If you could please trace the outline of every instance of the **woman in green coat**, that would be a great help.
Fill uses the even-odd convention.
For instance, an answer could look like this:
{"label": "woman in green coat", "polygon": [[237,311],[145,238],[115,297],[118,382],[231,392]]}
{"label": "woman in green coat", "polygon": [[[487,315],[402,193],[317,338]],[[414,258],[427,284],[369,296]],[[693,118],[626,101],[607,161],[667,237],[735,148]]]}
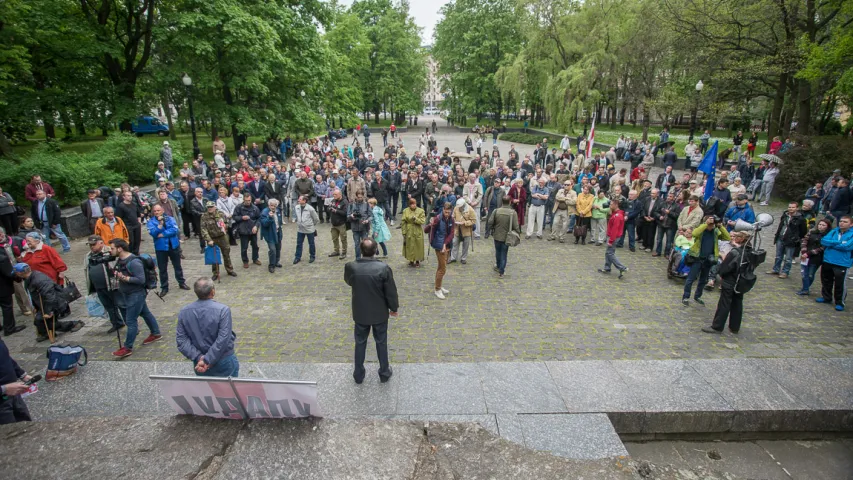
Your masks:
{"label": "woman in green coat", "polygon": [[403,236],[403,255],[409,262],[409,266],[420,267],[420,263],[424,258],[424,234],[423,227],[426,221],[425,213],[423,209],[417,207],[415,199],[409,199],[409,208],[403,210],[401,225],[401,232]]}

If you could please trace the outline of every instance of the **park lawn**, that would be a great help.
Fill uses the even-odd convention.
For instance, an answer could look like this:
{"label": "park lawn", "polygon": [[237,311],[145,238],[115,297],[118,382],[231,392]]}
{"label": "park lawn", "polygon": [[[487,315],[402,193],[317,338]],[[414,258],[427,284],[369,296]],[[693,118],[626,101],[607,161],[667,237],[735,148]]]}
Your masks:
{"label": "park lawn", "polygon": [[[59,141],[62,151],[68,152],[85,153],[93,151],[105,140],[105,136],[97,135],[76,137],[71,141]],[[169,141],[172,146],[180,145],[180,151],[192,153],[193,147],[191,133],[176,133],[176,139],[172,139],[167,136],[162,137],[155,135],[144,135],[138,139],[143,142],[160,144],[164,141]],[[29,151],[45,141],[44,131],[43,127],[37,127],[36,132],[26,142],[12,143],[13,154],[20,157],[25,157]],[[212,140],[204,131],[197,134],[200,152],[207,158],[212,158]],[[247,141],[249,145],[256,142],[260,147],[266,139],[259,136],[250,136]],[[233,157],[235,152],[230,137],[223,137],[227,150]],[[324,135],[326,132],[316,132],[314,136]],[[293,139],[302,138],[297,135],[291,135]],[[117,133],[116,130],[110,133]]]}

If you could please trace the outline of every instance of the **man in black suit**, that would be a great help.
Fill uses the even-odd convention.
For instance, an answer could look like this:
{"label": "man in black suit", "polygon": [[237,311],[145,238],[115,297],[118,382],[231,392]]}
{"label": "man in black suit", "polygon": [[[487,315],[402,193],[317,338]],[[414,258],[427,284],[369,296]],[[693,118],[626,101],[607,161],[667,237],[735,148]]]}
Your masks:
{"label": "man in black suit", "polygon": [[47,197],[43,190],[39,190],[36,194],[38,199],[32,203],[31,210],[31,214],[35,224],[45,238],[49,240],[52,231],[60,241],[63,248],[63,252],[68,252],[71,248],[70,243],[66,236],[63,232],[60,224],[61,216],[61,211],[57,202],[53,198]]}
{"label": "man in black suit", "polygon": [[389,316],[397,317],[399,305],[397,290],[392,270],[387,264],[374,259],[378,244],[373,240],[368,238],[361,241],[360,246],[362,258],[345,264],[344,281],[352,287],[352,308],[355,337],[355,366],[353,376],[356,383],[362,384],[365,374],[364,363],[368,336],[372,328],[380,365],[379,372],[380,382],[385,383],[391,378],[392,370],[389,364],[387,344],[387,333]]}
{"label": "man in black suit", "polygon": [[99,219],[103,217],[104,201],[100,198],[100,191],[91,188],[88,192],[88,199],[82,202],[80,206],[83,213],[87,220],[89,227],[89,234],[94,233],[95,225]]}
{"label": "man in black suit", "polygon": [[656,220],[660,215],[659,210],[662,204],[660,197],[660,191],[656,188],[651,190],[650,195],[642,200],[642,208],[638,220],[638,231],[640,240],[643,244],[645,251],[651,252],[654,247],[654,241],[657,228]]}

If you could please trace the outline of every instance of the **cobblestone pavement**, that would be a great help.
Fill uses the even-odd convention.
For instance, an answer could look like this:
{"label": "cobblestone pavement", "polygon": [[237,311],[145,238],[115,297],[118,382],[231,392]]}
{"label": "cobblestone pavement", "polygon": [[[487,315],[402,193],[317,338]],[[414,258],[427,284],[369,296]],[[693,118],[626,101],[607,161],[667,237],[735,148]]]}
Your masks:
{"label": "cobblestone pavement", "polygon": [[[499,280],[494,272],[494,245],[492,240],[476,240],[467,265],[450,264],[443,286],[451,291],[445,302],[434,297],[432,285],[436,264],[433,252],[420,269],[409,268],[402,257],[400,231],[392,228],[388,264],[393,267],[400,297],[400,316],[390,322],[389,341],[392,362],[449,362],[543,360],[715,358],[746,357],[840,357],[853,355],[853,316],[815,303],[813,298],[793,295],[801,283],[797,264],[787,281],[761,274],[756,288],[745,297],[745,323],[739,335],[710,335],[699,332],[712,318],[719,292],[706,292],[706,306],[680,304],[683,282],[665,278],[666,261],[646,253],[617,250],[618,257],[631,269],[622,280],[595,272],[603,265],[604,247],[563,244],[533,238],[510,250],[506,277]],[[319,228],[317,262],[309,265],[307,250],[300,265],[292,265],[296,234],[294,225],[286,225],[282,262],[285,267],[270,275],[265,265],[241,269],[238,250],[231,249],[239,278],[225,277],[217,289],[217,300],[232,306],[238,356],[245,361],[348,362],[352,354],[352,330],[349,287],[343,282],[343,261],[326,256],[332,251],[329,225]],[[150,294],[147,301],[160,323],[165,340],[147,347],[139,344],[130,360],[181,360],[174,341],[178,309],[195,299],[193,293],[181,291],[174,284],[164,302]],[[59,337],[61,341],[86,346],[91,359],[106,360],[117,347],[116,335],[107,335],[108,321],[86,318],[87,326],[79,332]],[[28,362],[43,357],[47,343],[35,344],[31,317],[18,317],[29,329],[7,339],[13,353]],[[208,272],[193,240],[185,244],[184,270],[189,282]],[[71,268],[71,277],[82,282],[82,257],[86,247],[80,239],[64,257]],[[439,131],[439,145],[461,146],[465,135]],[[72,305],[75,318],[86,316],[83,300]],[[404,137],[409,145],[418,143],[412,132]],[[142,251],[152,251],[150,236],[142,245]],[[775,216],[785,208],[781,203],[772,205]],[[266,246],[261,242],[261,261],[266,259]],[[533,148],[526,146],[518,149],[522,155]],[[140,321],[143,338],[148,331]],[[500,144],[504,155],[509,145]],[[350,244],[348,261],[353,258]]]}

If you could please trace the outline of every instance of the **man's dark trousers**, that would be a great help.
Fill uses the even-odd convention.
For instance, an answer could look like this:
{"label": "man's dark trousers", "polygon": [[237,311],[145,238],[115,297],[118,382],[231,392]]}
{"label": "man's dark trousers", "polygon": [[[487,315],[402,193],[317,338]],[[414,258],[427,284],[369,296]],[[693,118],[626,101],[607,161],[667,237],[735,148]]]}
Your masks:
{"label": "man's dark trousers", "polygon": [[259,248],[256,233],[251,235],[240,235],[241,259],[244,264],[249,263],[248,250],[249,245],[251,244],[252,250],[252,261],[258,261],[259,257]]}
{"label": "man's dark trousers", "polygon": [[107,314],[111,324],[113,327],[118,328],[125,324],[120,316],[118,306],[115,297],[116,291],[103,290],[97,289],[96,293]]}
{"label": "man's dark trousers", "polygon": [[183,274],[180,256],[180,250],[176,248],[165,251],[156,251],[156,256],[160,279],[160,284],[161,290],[168,290],[169,286],[168,285],[169,278],[168,271],[168,265],[171,260],[171,262],[175,271],[175,276],[179,285],[183,285],[185,281]]}
{"label": "man's dark trousers", "polygon": [[368,337],[372,328],[374,341],[376,345],[377,355],[380,364],[379,375],[381,379],[386,379],[391,377],[391,370],[389,364],[387,344],[387,337],[388,321],[382,323],[371,325],[354,324],[355,350],[355,369],[353,374],[354,378],[357,382],[363,381],[365,375],[364,362]]}
{"label": "man's dark trousers", "polygon": [[708,280],[711,268],[715,264],[705,259],[696,259],[693,264],[692,264],[685,283],[683,299],[689,299],[691,292],[691,288],[694,282],[699,281],[695,292],[694,299],[700,299],[704,291],[704,287]]}
{"label": "man's dark trousers", "polygon": [[32,420],[27,407],[20,395],[0,397],[0,425],[6,424],[10,424],[22,421],[32,421]]}
{"label": "man's dark trousers", "polygon": [[729,322],[729,329],[733,332],[738,332],[740,328],[743,314],[743,293],[735,293],[734,284],[723,282],[720,297],[714,319],[712,325],[713,329],[719,331],[723,330],[727,321]]}
{"label": "man's dark trousers", "polygon": [[822,290],[821,288],[822,297],[828,302],[834,300],[836,305],[845,305],[847,268],[825,262],[822,263],[821,270],[821,280]]}
{"label": "man's dark trousers", "polygon": [[634,221],[630,221],[625,223],[625,229],[620,239],[615,242],[615,247],[621,248],[624,246],[624,242],[626,235],[628,236],[629,246],[630,249],[635,249],[636,243],[636,227]]}
{"label": "man's dark trousers", "polygon": [[16,324],[13,308],[13,295],[8,295],[0,296],[0,310],[2,310],[3,322],[3,328],[4,334],[8,335],[15,328]]}

